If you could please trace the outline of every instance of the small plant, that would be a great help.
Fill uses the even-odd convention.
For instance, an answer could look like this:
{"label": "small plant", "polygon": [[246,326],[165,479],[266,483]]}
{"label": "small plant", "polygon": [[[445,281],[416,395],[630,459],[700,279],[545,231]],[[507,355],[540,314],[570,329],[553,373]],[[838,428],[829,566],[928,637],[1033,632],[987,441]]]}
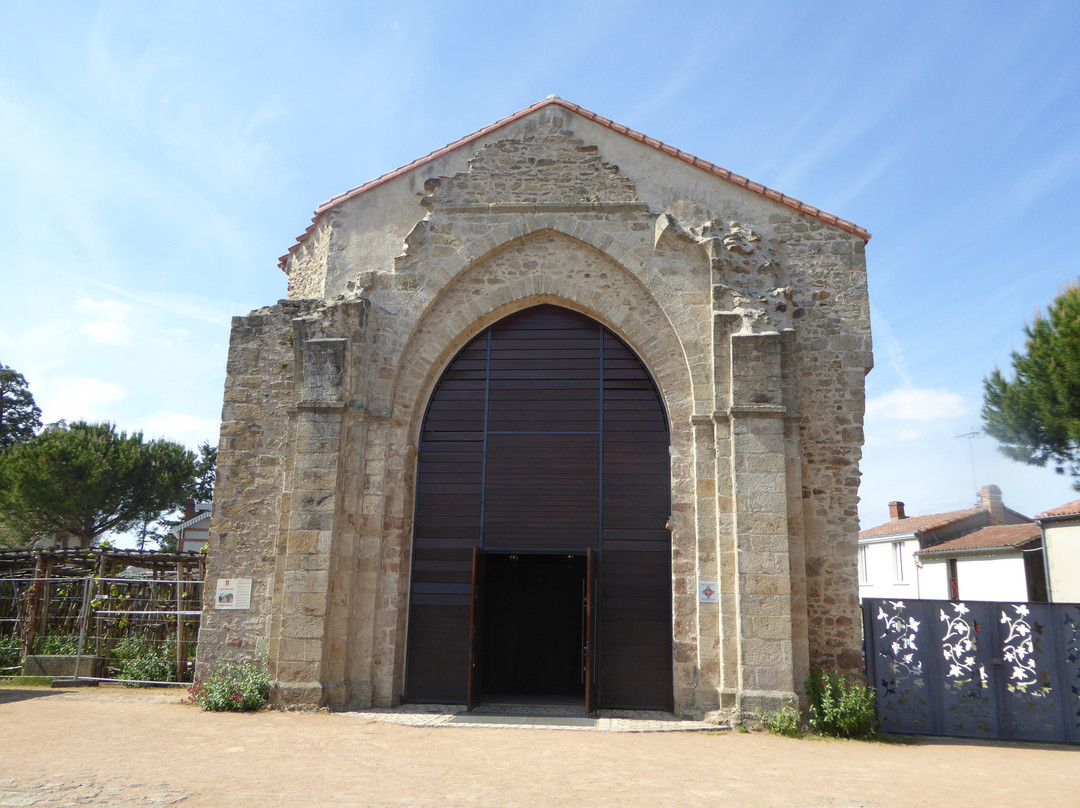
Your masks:
{"label": "small plant", "polygon": [[806,691],[810,702],[809,723],[818,734],[841,738],[868,739],[876,737],[877,723],[874,692],[861,677],[841,674],[835,671],[824,672],[814,668],[806,679]]}
{"label": "small plant", "polygon": [[0,674],[7,672],[10,669],[17,669],[21,663],[21,657],[22,645],[21,638],[14,634],[0,636]]}
{"label": "small plant", "polygon": [[72,635],[64,635],[48,634],[41,638],[39,649],[38,653],[42,655],[76,655],[78,652],[78,636]]}
{"label": "small plant", "polygon": [[206,711],[254,711],[262,708],[269,701],[270,681],[265,661],[248,660],[241,662],[229,662],[218,666],[204,676],[199,677],[189,690],[191,701],[200,705]]}
{"label": "small plant", "polygon": [[125,637],[118,642],[112,651],[113,658],[117,663],[118,679],[159,682],[176,681],[175,652],[175,643],[170,641],[155,644],[137,637]]}
{"label": "small plant", "polygon": [[764,729],[771,733],[792,738],[803,738],[803,731],[800,720],[800,713],[794,706],[786,705],[771,714],[763,713],[758,713],[756,717]]}

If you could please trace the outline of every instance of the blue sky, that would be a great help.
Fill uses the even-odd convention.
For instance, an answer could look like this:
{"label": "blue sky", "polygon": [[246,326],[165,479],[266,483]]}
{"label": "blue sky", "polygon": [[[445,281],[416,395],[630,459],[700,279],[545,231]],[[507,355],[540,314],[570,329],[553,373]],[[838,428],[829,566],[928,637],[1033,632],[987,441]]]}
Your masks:
{"label": "blue sky", "polygon": [[866,250],[877,366],[869,377],[861,514],[864,528],[887,520],[887,501],[904,499],[911,514],[969,507],[980,484],[997,483],[1010,507],[1030,515],[1078,497],[1067,479],[1004,459],[990,438],[957,438],[979,428],[983,376],[1022,345],[1022,326],[1080,271],[1080,47],[1080,5],[1074,2],[824,3],[547,2],[538,4],[423,2],[373,3],[18,3],[0,0],[0,248],[3,252],[0,361],[24,373],[47,420],[104,420],[190,445],[217,437],[230,318],[285,297],[285,278],[276,265],[319,203],[554,93],[612,119],[864,226],[875,235]]}

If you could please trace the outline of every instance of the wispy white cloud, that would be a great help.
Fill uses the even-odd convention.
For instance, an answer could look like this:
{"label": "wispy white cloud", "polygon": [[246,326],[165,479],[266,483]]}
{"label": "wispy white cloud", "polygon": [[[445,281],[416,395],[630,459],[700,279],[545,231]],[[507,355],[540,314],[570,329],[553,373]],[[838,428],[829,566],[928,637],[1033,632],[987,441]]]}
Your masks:
{"label": "wispy white cloud", "polygon": [[132,131],[174,160],[180,172],[196,179],[203,195],[209,185],[221,189],[261,186],[276,173],[270,170],[277,156],[268,136],[272,124],[288,114],[290,107],[271,91],[242,105],[230,105],[226,115],[212,100],[224,101],[222,86],[207,85],[206,67],[191,52],[182,50],[182,44],[161,42],[145,47],[133,47],[124,17],[108,11],[98,15],[88,40],[88,64],[100,102]]}
{"label": "wispy white cloud", "polygon": [[872,164],[860,170],[846,186],[834,189],[827,202],[832,211],[843,211],[861,194],[867,189],[891,166],[896,162],[899,156],[898,152],[886,152],[878,157]]}
{"label": "wispy white cloud", "polygon": [[[875,363],[878,372],[882,371],[883,365],[898,376],[904,386],[910,387],[914,385],[908,369],[908,364],[903,346],[885,313],[878,307],[871,303],[871,319],[873,324]],[[887,362],[882,362],[883,357]]]}
{"label": "wispy white cloud", "polygon": [[136,334],[129,322],[134,312],[133,306],[114,300],[97,301],[84,298],[77,301],[73,307],[75,311],[92,318],[80,327],[80,331],[96,342],[118,345],[129,345]]}
{"label": "wispy white cloud", "polygon": [[100,379],[84,377],[56,377],[47,379],[35,392],[35,398],[43,413],[42,418],[43,422],[86,420],[91,421],[110,420],[111,404],[127,397],[127,391],[120,385]]}
{"label": "wispy white cloud", "polygon": [[892,420],[897,421],[932,421],[958,417],[968,414],[970,410],[962,396],[946,389],[922,389],[904,386],[867,400],[866,417],[868,421]]}
{"label": "wispy white cloud", "polygon": [[[703,74],[707,74],[709,69],[721,56],[725,49],[723,40],[719,41],[709,29],[703,28],[698,30],[692,40],[667,69],[656,75],[661,80],[658,86],[636,104],[628,113],[628,120],[646,119],[653,116],[676,100],[685,90],[687,86],[700,81]],[[735,32],[728,30],[726,39],[737,39]]]}
{"label": "wispy white cloud", "polygon": [[147,414],[137,424],[147,439],[156,439],[163,438],[177,442],[194,449],[206,440],[215,445],[218,441],[220,420],[203,418],[186,413],[162,410]]}
{"label": "wispy white cloud", "polygon": [[1073,138],[1053,150],[1041,155],[1022,171],[1017,171],[1018,175],[1006,196],[1010,200],[1009,211],[1011,216],[1015,216],[1027,208],[1064,187],[1075,187],[1080,173],[1080,139]]}
{"label": "wispy white cloud", "polygon": [[[177,293],[161,294],[139,290],[127,289],[93,279],[89,280],[109,292],[137,302],[143,306],[147,306],[176,315],[184,320],[196,320],[219,326],[228,326],[233,316],[243,312],[244,306],[236,302],[202,295]],[[170,333],[176,336],[175,330],[170,328]]]}
{"label": "wispy white cloud", "polygon": [[72,113],[62,113],[39,101],[19,96],[14,90],[0,84],[0,150],[0,169],[5,169],[11,200],[18,199],[20,204],[11,206],[8,214],[19,222],[19,232],[30,234],[47,231],[53,255],[67,247],[87,261],[108,253],[108,229],[101,220],[102,201],[116,184],[124,182],[123,159],[117,156],[106,158],[94,143],[94,137],[79,120],[71,120]]}
{"label": "wispy white cloud", "polygon": [[100,320],[86,323],[79,330],[93,340],[100,343],[119,345],[127,345],[131,343],[134,336],[134,330],[125,323],[105,320]]}

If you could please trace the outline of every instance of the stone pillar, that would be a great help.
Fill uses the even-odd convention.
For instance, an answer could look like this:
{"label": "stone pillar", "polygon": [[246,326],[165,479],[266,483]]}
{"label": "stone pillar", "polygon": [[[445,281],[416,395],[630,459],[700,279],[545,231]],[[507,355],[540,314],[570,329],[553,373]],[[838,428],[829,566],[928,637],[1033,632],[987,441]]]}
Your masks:
{"label": "stone pillar", "polygon": [[809,671],[810,665],[807,586],[806,581],[806,544],[803,514],[803,453],[800,429],[802,415],[798,409],[798,378],[795,360],[796,336],[794,329],[785,329],[781,334],[782,401],[784,405],[785,455],[788,513],[787,526],[790,569],[794,685],[799,691]]}
{"label": "stone pillar", "polygon": [[285,540],[280,596],[271,637],[271,673],[276,683],[274,700],[280,706],[320,706],[331,695],[325,692],[332,645],[327,630],[333,592],[331,585],[333,539],[339,487],[339,462],[345,407],[343,400],[347,340],[336,338],[304,338],[306,322],[294,321],[297,363],[302,379],[302,396],[296,408],[293,480]]}
{"label": "stone pillar", "polygon": [[794,689],[792,635],[791,575],[789,551],[785,413],[782,385],[782,338],[778,332],[754,334],[736,333],[730,337],[730,464],[733,499],[734,585],[738,671],[738,710],[740,714],[775,710],[796,700]]}
{"label": "stone pillar", "polygon": [[[710,415],[692,416],[695,456],[695,532],[697,543],[696,582],[720,582],[720,572],[718,560],[719,550],[716,534],[717,480],[717,459],[715,445],[715,429]],[[697,680],[694,701],[695,708],[700,711],[716,710],[719,706],[719,685],[721,677],[721,610],[717,602],[701,602],[695,591],[693,596],[697,614]]]}
{"label": "stone pillar", "polygon": [[734,485],[733,480],[731,426],[729,413],[731,390],[731,332],[741,324],[740,316],[716,312],[713,322],[714,329],[713,340],[715,393],[712,418],[714,425],[716,484],[715,527],[718,579],[720,594],[718,625],[720,650],[720,667],[717,685],[719,707],[724,710],[733,710],[737,705],[737,696],[740,685],[736,550],[734,535]]}

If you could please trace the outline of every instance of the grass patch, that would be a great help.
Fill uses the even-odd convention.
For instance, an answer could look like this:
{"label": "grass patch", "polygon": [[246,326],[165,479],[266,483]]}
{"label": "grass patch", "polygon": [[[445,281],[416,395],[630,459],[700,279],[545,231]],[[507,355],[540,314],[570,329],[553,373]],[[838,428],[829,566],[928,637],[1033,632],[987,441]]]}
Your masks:
{"label": "grass patch", "polygon": [[0,686],[19,687],[36,686],[45,687],[50,687],[53,681],[53,677],[10,676],[12,677],[0,677]]}

